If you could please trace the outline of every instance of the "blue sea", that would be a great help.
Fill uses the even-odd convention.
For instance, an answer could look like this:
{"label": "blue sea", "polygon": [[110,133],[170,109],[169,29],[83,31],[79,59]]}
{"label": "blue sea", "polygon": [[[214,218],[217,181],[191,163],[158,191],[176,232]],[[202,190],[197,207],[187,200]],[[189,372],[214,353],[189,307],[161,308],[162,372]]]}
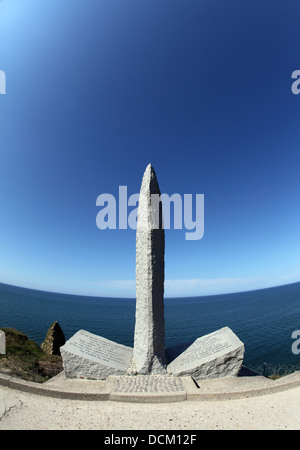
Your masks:
{"label": "blue sea", "polygon": [[[244,364],[255,369],[265,364],[272,365],[285,365],[300,369],[300,355],[294,355],[290,347],[294,341],[291,337],[293,330],[300,330],[300,282],[277,287],[247,292],[221,295],[165,299],[165,323],[166,347],[192,341],[201,336],[225,326],[229,326],[245,344],[245,353]],[[135,299],[90,297],[51,293],[0,284],[0,327],[13,327],[23,332],[40,345],[44,339],[50,324],[57,320],[61,326],[67,340],[81,328],[88,331],[125,345],[133,346],[135,314]]]}

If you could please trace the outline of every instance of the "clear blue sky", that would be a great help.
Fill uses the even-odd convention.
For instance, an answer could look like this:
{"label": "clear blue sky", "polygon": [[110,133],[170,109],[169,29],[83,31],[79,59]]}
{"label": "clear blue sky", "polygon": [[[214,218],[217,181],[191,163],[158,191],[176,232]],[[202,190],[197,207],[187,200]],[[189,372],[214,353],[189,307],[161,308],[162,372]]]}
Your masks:
{"label": "clear blue sky", "polygon": [[131,230],[99,230],[96,225],[96,198],[103,193],[118,194],[119,185],[128,185],[128,196],[139,191],[143,172],[150,161],[154,166],[162,193],[202,193],[205,197],[205,234],[200,241],[188,241],[184,239],[185,230],[166,230],[166,296],[188,296],[240,291],[300,281],[300,125],[300,97],[291,93],[291,73],[300,68],[299,1],[249,0],[98,0],[1,0],[0,5],[0,69],[6,72],[6,94],[0,96],[0,282],[51,291],[104,296],[135,297],[135,232]]}

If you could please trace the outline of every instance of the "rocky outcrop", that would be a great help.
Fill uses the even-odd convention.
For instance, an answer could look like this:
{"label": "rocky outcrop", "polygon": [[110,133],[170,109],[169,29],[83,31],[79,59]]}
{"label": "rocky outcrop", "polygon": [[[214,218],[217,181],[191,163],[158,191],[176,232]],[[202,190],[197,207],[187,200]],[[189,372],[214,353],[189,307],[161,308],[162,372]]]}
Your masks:
{"label": "rocky outcrop", "polygon": [[46,354],[51,355],[60,355],[60,347],[64,345],[66,341],[65,342],[65,337],[63,332],[58,322],[56,320],[50,327],[47,333],[46,337],[44,341],[41,345],[41,348]]}

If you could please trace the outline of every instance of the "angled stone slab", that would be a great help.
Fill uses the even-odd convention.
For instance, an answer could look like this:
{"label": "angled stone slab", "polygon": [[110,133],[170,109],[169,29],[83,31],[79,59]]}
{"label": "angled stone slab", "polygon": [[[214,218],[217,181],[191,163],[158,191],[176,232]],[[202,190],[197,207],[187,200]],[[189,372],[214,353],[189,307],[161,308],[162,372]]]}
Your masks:
{"label": "angled stone slab", "polygon": [[1,329],[0,332],[0,354],[5,354],[6,352],[6,345],[5,334]]}
{"label": "angled stone slab", "polygon": [[164,262],[165,240],[162,219],[162,206],[160,200],[160,192],[154,168],[149,163],[143,176],[139,200],[136,240],[136,306],[135,327],[133,356],[128,374],[166,374],[165,339],[164,304]]}
{"label": "angled stone slab", "polygon": [[199,338],[168,365],[168,372],[178,376],[192,376],[196,381],[198,380],[223,377],[228,376],[237,376],[242,365],[244,353],[244,345],[229,327],[225,327],[212,333],[206,335]]}
{"label": "angled stone slab", "polygon": [[184,343],[175,345],[171,347],[166,348],[166,353],[167,363],[169,364],[179,356],[186,350],[194,343],[194,341],[190,341]]}
{"label": "angled stone slab", "polygon": [[101,380],[106,378],[110,375],[121,375],[125,374],[132,356],[133,348],[125,346],[83,330],[80,330],[71,337],[60,349],[63,361],[63,366],[67,377],[74,378],[84,378]]}

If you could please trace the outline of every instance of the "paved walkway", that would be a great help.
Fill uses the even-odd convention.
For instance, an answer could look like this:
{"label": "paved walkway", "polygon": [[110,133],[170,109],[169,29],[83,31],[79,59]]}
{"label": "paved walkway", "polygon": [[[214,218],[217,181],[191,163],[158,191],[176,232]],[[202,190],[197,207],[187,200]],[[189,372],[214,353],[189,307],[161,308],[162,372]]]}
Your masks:
{"label": "paved walkway", "polygon": [[0,430],[91,430],[173,430],[250,429],[300,429],[300,386],[292,387],[286,390],[258,396],[218,400],[220,399],[204,400],[200,397],[195,400],[189,400],[167,403],[136,403],[101,400],[81,400],[62,398],[55,398],[0,386]]}

